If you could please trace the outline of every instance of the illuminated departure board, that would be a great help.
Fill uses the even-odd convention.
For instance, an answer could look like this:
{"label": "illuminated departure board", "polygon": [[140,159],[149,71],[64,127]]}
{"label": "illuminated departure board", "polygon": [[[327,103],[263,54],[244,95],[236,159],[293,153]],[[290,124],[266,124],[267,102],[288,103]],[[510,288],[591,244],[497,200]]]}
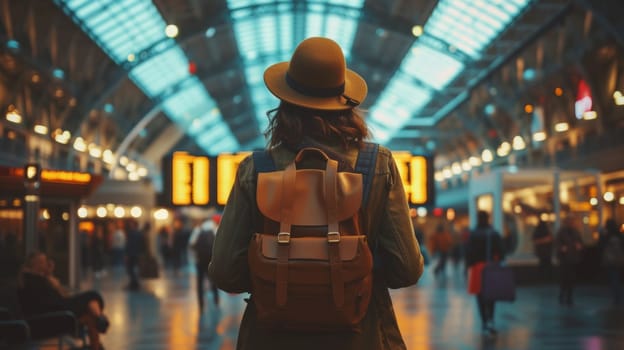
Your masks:
{"label": "illuminated departure board", "polygon": [[394,151],[392,154],[394,158],[406,192],[406,196],[410,204],[417,205],[425,205],[432,204],[433,196],[433,176],[431,158],[419,155],[413,155],[409,152],[403,151]]}
{"label": "illuminated departure board", "polygon": [[239,152],[241,153],[231,154],[227,153],[221,154],[217,157],[217,204],[221,205],[225,205],[229,196],[229,194],[233,186],[237,170],[240,164],[251,152]]}
{"label": "illuminated departure board", "polygon": [[[252,152],[224,153],[214,157],[192,155],[184,152],[175,152],[167,163],[170,168],[166,173],[170,176],[165,179],[168,202],[175,206],[187,206],[196,205],[200,206],[211,205],[225,206],[233,185],[239,165]],[[413,205],[432,205],[434,199],[433,166],[431,157],[412,154],[406,151],[396,151],[392,153],[402,180],[408,202]],[[212,171],[213,176],[209,176]]]}
{"label": "illuminated departure board", "polygon": [[209,202],[209,161],[208,157],[191,155],[184,152],[174,152],[171,162],[171,201],[173,205],[178,205],[182,206],[189,205],[207,205]]}

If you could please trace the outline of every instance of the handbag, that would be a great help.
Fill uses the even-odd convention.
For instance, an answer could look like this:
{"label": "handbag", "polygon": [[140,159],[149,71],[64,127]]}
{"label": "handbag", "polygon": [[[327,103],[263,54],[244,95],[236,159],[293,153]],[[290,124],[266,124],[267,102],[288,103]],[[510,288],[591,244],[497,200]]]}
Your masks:
{"label": "handbag", "polygon": [[515,301],[515,280],[513,270],[500,262],[491,260],[490,239],[491,232],[490,234],[489,232],[486,240],[487,244],[487,260],[481,271],[481,294],[483,298],[488,301],[504,301],[511,302]]}

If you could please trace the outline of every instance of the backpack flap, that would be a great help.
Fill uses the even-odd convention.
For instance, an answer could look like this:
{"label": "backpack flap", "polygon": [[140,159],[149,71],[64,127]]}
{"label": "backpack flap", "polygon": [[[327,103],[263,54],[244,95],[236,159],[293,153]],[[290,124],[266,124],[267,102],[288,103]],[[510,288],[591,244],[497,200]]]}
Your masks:
{"label": "backpack flap", "polygon": [[[322,237],[303,237],[299,238],[291,238],[289,250],[289,282],[299,284],[314,284],[321,283],[330,284],[329,275],[326,270],[322,274],[312,277],[305,271],[320,263],[327,263],[329,259],[327,238]],[[369,273],[369,267],[366,261],[370,256],[370,251],[367,247],[366,236],[342,236],[338,248],[340,252],[343,279],[345,283],[363,277]],[[270,234],[256,234],[252,244],[254,264],[258,267],[259,277],[267,281],[275,280],[276,276],[275,264],[277,259],[278,251],[277,236]]]}
{"label": "backpack flap", "polygon": [[[295,200],[291,209],[292,224],[308,226],[324,225],[328,223],[324,194],[324,185],[325,171],[318,169],[301,169],[296,171],[296,176],[293,195],[294,198],[305,198],[306,200]],[[257,198],[258,208],[263,215],[269,219],[281,223],[281,212],[284,200],[283,176],[285,171],[258,173]],[[337,209],[336,215],[339,222],[345,220],[356,214],[362,201],[362,175],[358,173],[338,172],[337,177],[337,201],[341,204]]]}

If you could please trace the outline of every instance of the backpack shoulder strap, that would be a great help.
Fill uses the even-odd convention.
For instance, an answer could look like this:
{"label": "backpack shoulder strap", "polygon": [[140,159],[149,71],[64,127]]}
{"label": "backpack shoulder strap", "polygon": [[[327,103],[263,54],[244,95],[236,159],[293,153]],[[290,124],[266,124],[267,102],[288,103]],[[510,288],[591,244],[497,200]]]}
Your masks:
{"label": "backpack shoulder strap", "polygon": [[254,151],[252,154],[255,170],[256,173],[265,172],[271,172],[276,170],[276,166],[272,157],[268,150],[263,150],[261,151]]}
{"label": "backpack shoulder strap", "polygon": [[366,205],[368,198],[369,193],[372,186],[372,180],[373,180],[376,162],[379,145],[375,143],[365,142],[363,148],[359,152],[356,162],[354,171],[362,174],[363,185],[362,208]]}

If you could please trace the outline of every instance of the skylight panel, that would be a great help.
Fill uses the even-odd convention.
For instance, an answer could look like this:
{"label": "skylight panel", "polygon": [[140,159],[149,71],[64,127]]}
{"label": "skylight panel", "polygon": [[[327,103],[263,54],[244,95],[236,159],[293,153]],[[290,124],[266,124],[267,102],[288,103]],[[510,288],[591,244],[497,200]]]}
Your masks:
{"label": "skylight panel", "polygon": [[81,18],[87,18],[91,15],[97,13],[102,9],[102,3],[95,1],[91,1],[86,4],[83,7],[81,2],[72,2],[69,7],[76,9],[76,15]]}
{"label": "skylight panel", "polygon": [[92,4],[92,2],[88,0],[69,0],[66,2],[70,3],[73,8],[79,8],[84,5]]}
{"label": "skylight panel", "polygon": [[[219,123],[210,128],[203,133],[197,140],[204,143],[205,148],[209,150],[209,153],[216,154],[228,150],[236,149],[237,142],[231,134],[227,125],[223,123]],[[233,145],[232,140],[234,143]]]}
{"label": "skylight panel", "polygon": [[438,4],[425,26],[425,32],[443,40],[474,58],[478,58],[480,54],[491,42],[528,4],[529,0],[514,0],[516,6],[505,3],[501,3],[483,1],[441,0]]}
{"label": "skylight panel", "polygon": [[190,75],[187,69],[188,63],[181,49],[177,46],[173,48],[153,57],[149,60],[133,69],[130,73],[131,78],[144,88],[150,97],[155,97],[167,88],[177,83]]}
{"label": "skylight panel", "polygon": [[381,126],[390,131],[395,131],[399,129],[417,112],[431,99],[431,92],[414,84],[404,75],[393,79],[380,98],[380,102],[371,109],[372,119]]}
{"label": "skylight panel", "polygon": [[292,28],[294,24],[293,16],[284,14],[278,17],[278,27],[279,43],[280,47],[278,52],[289,52],[293,50],[293,46],[294,36]]}
{"label": "skylight panel", "polygon": [[275,0],[227,0],[228,8],[233,9],[237,9],[251,6],[258,5],[270,4],[275,2]]}
{"label": "skylight panel", "polygon": [[308,13],[306,17],[306,38],[313,37],[321,36],[323,32],[323,26],[324,18],[321,14],[315,13]]}
{"label": "skylight panel", "polygon": [[209,102],[207,94],[199,82],[200,81],[196,81],[189,87],[182,90],[164,101],[163,106],[168,115],[175,115],[179,123],[184,126],[190,125],[193,120],[207,111],[214,107],[214,104]]}
{"label": "skylight panel", "polygon": [[350,18],[346,18],[335,15],[329,15],[326,20],[325,31],[325,36],[330,38],[336,41],[344,51],[345,59],[349,59],[350,57],[351,46],[357,25],[356,21]]}
{"label": "skylight panel", "polygon": [[336,5],[347,6],[351,7],[360,8],[363,6],[364,0],[321,0],[321,1]]}
{"label": "skylight panel", "polygon": [[435,88],[436,90],[440,90],[447,86],[457,75],[464,67],[463,63],[448,55],[432,49],[427,46],[416,43],[401,65],[400,70],[416,78],[420,81]]}
{"label": "skylight panel", "polygon": [[256,22],[259,29],[258,34],[260,41],[259,40],[260,44],[257,50],[264,53],[272,53],[278,51],[277,42],[275,34],[277,31],[275,18],[267,16],[261,18]]}

